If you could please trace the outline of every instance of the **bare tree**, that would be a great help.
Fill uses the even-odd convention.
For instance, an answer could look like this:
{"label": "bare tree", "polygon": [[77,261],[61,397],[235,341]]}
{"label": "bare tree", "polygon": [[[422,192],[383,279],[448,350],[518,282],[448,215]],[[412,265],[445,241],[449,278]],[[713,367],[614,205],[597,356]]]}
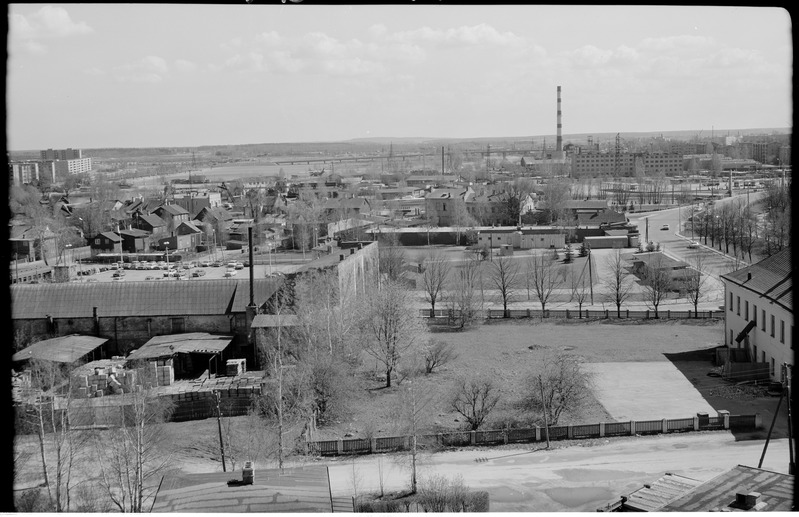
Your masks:
{"label": "bare tree", "polygon": [[621,306],[628,298],[631,293],[633,282],[622,253],[622,249],[616,248],[606,260],[607,270],[607,275],[600,281],[606,290],[606,298],[617,306],[617,316],[621,317]]}
{"label": "bare tree", "polygon": [[418,446],[418,437],[423,428],[428,425],[431,412],[428,407],[434,402],[437,394],[436,390],[423,390],[411,379],[407,384],[406,388],[401,392],[396,404],[393,408],[393,418],[398,431],[410,437],[410,446],[406,457],[398,457],[399,463],[408,465],[410,472],[410,493],[416,493],[418,486],[418,470],[423,458],[422,451]]}
{"label": "bare tree", "polygon": [[641,282],[643,286],[647,302],[652,306],[655,312],[655,318],[659,318],[658,309],[661,302],[667,297],[673,286],[673,282],[670,269],[667,265],[662,253],[653,253],[650,257],[643,269],[641,276]]}
{"label": "bare tree", "polygon": [[500,400],[500,392],[493,380],[487,377],[471,377],[458,379],[451,397],[451,407],[465,418],[471,429],[477,431]]}
{"label": "bare tree", "polygon": [[436,340],[430,340],[426,345],[424,349],[424,355],[425,373],[430,374],[441,367],[457,358],[457,354],[449,343]]}
{"label": "bare tree", "polygon": [[704,257],[700,251],[694,258],[688,275],[684,281],[684,286],[687,298],[690,300],[694,307],[694,317],[697,318],[698,308],[698,304],[706,294],[706,284],[708,277],[707,269]]}
{"label": "bare tree", "polygon": [[[576,301],[578,304],[578,309],[579,317],[582,318],[582,305],[589,299],[591,287],[590,282],[590,276],[584,270],[578,273],[572,269],[569,274],[570,297],[570,301]],[[590,267],[590,262],[586,262],[586,266]]]}
{"label": "bare tree", "polygon": [[399,241],[398,234],[392,232],[388,234],[381,234],[379,238],[378,259],[379,263],[378,266],[380,274],[387,277],[389,280],[396,281],[402,275],[403,269],[407,261],[407,256]]}
{"label": "bare tree", "polygon": [[546,311],[546,304],[559,282],[558,279],[557,262],[552,259],[552,255],[545,253],[533,253],[527,261],[527,271],[526,271],[528,282],[532,284],[535,295],[542,307],[542,311]]}
{"label": "bare tree", "polygon": [[543,412],[548,425],[555,426],[564,412],[570,412],[578,409],[589,400],[592,386],[592,375],[582,368],[582,359],[575,355],[563,353],[549,356],[540,364],[538,369],[527,380],[528,399],[531,407]]}
{"label": "bare tree", "polygon": [[457,269],[454,281],[446,295],[447,304],[451,313],[452,317],[459,328],[464,328],[475,322],[481,306],[481,300],[478,296],[478,289],[482,290],[482,262],[478,257],[469,258],[463,266]]}
{"label": "bare tree", "polygon": [[502,300],[503,306],[503,318],[509,318],[508,304],[518,288],[520,267],[519,262],[510,257],[504,256],[499,256],[489,264],[489,277],[491,282],[498,290]]}
{"label": "bare tree", "polygon": [[422,278],[426,299],[431,305],[431,317],[435,317],[435,306],[437,301],[443,296],[445,287],[451,270],[451,263],[439,253],[432,253],[422,262]]}
{"label": "bare tree", "polygon": [[361,314],[360,327],[364,351],[385,367],[386,387],[391,387],[392,375],[402,359],[423,341],[426,331],[423,321],[419,318],[418,311],[414,303],[413,294],[397,282],[385,280],[379,288],[369,293],[364,297],[360,312]]}
{"label": "bare tree", "polygon": [[116,507],[122,512],[144,512],[147,508],[146,503],[154,496],[160,478],[171,464],[171,456],[163,426],[172,410],[173,406],[170,399],[158,396],[154,388],[148,388],[146,383],[132,392],[119,395],[121,402],[117,425],[109,431],[107,435],[97,434],[95,441],[96,464],[100,471],[100,485]]}

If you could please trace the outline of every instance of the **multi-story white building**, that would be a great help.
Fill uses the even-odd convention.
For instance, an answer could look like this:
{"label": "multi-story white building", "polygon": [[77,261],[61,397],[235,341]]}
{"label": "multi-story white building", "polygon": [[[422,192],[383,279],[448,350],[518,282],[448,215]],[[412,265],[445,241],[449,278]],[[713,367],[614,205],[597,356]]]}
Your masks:
{"label": "multi-story white building", "polygon": [[618,156],[614,153],[587,152],[572,155],[572,175],[576,177],[609,175],[628,176],[634,176],[636,169],[640,169],[650,174],[662,173],[668,176],[679,175],[683,173],[683,155],[674,153],[620,153]]}
{"label": "multi-story white building", "polygon": [[745,348],[749,350],[748,356],[751,362],[767,365],[769,378],[773,381],[783,381],[785,373],[783,368],[784,364],[792,367],[794,360],[792,344],[793,340],[792,285],[792,268],[790,248],[786,248],[778,253],[759,262],[720,277],[725,286],[725,343],[732,348]]}
{"label": "multi-story white building", "polygon": [[9,171],[12,177],[13,184],[19,186],[32,183],[40,178],[39,162],[9,162]]}
{"label": "multi-story white building", "polygon": [[75,158],[77,159],[57,160],[52,162],[55,173],[59,176],[72,175],[86,173],[90,172],[92,169],[92,158]]}

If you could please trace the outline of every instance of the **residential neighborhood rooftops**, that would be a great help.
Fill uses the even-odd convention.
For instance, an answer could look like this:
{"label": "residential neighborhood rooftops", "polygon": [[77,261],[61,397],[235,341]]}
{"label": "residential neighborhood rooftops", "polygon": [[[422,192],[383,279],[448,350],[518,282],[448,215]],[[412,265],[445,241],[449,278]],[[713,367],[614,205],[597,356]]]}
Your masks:
{"label": "residential neighborhood rooftops", "polygon": [[12,358],[12,362],[18,362],[36,359],[62,363],[72,363],[103,345],[109,339],[85,335],[73,334],[39,341],[14,354]]}

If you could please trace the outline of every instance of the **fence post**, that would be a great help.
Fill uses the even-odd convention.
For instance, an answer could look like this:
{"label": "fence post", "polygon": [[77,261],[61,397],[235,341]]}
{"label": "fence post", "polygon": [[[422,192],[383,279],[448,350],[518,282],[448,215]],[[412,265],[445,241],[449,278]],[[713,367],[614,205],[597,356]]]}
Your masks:
{"label": "fence post", "polygon": [[605,313],[605,319],[608,319],[609,317],[609,312],[606,308]]}
{"label": "fence post", "polygon": [[606,423],[602,422],[600,423],[599,424],[599,437],[604,437],[605,435],[605,424]]}
{"label": "fence post", "polygon": [[526,311],[526,317],[529,319],[531,317],[531,313],[529,307]]}
{"label": "fence post", "polygon": [[699,418],[700,417],[696,416],[694,418],[694,431],[699,431]]}
{"label": "fence post", "polygon": [[566,319],[569,319],[569,309],[566,309]]}
{"label": "fence post", "polygon": [[627,309],[626,312],[626,318],[629,319],[629,309]]}
{"label": "fence post", "polygon": [[567,437],[570,439],[574,438],[573,437],[573,426],[572,424],[568,424],[567,429]]}
{"label": "fence post", "polygon": [[372,437],[370,441],[370,451],[371,453],[375,453],[377,450],[377,446],[376,437]]}
{"label": "fence post", "polygon": [[646,318],[647,320],[650,319],[649,316],[649,312],[650,312],[648,308],[646,311]]}
{"label": "fence post", "polygon": [[475,443],[476,445],[476,431],[472,430],[471,432],[470,430],[470,444],[474,445]]}
{"label": "fence post", "polygon": [[724,428],[725,430],[729,429],[729,422],[730,412],[726,410],[719,410],[718,413],[718,417],[723,418]]}
{"label": "fence post", "polygon": [[633,420],[631,420],[630,423],[630,435],[633,436],[636,434],[636,422]]}
{"label": "fence post", "polygon": [[670,319],[671,315],[670,317],[670,310],[667,310],[667,319]]}
{"label": "fence post", "polygon": [[404,449],[406,450],[410,450],[410,438],[409,436],[405,436],[403,437],[404,445]]}
{"label": "fence post", "polygon": [[339,438],[337,441],[337,454],[339,454],[339,455],[343,454],[343,439]]}
{"label": "fence post", "polygon": [[541,440],[541,428],[537,425],[536,424],[535,431],[535,441],[537,442]]}
{"label": "fence post", "polygon": [[662,419],[662,432],[663,434],[667,434],[668,432],[668,423],[667,419]]}

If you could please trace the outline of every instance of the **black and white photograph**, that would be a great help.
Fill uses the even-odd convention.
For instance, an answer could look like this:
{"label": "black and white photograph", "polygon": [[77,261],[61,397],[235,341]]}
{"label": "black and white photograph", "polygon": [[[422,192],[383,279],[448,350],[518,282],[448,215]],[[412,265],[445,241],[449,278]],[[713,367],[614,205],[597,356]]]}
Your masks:
{"label": "black and white photograph", "polygon": [[793,40],[791,11],[779,6],[455,4],[429,1],[379,4],[328,4],[299,0],[244,0],[221,3],[7,3],[6,105],[8,310],[10,436],[7,459],[12,468],[1,511],[41,513],[501,513],[793,511],[797,451],[793,410],[792,207]]}

